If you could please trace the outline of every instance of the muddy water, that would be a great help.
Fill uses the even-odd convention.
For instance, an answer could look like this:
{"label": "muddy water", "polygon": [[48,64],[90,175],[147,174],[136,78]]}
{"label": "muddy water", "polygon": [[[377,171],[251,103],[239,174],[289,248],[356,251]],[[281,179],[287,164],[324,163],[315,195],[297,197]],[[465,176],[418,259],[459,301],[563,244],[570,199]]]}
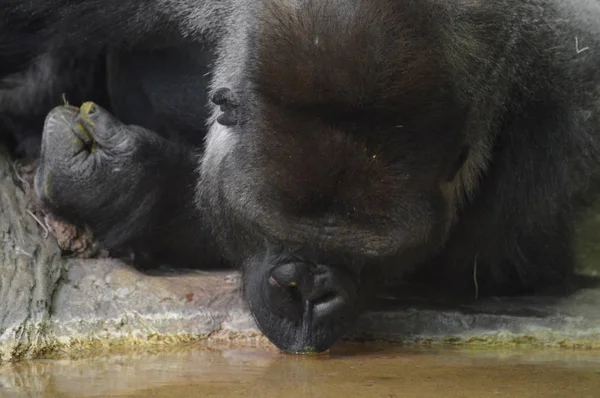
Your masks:
{"label": "muddy water", "polygon": [[0,367],[0,397],[7,397],[292,397],[441,397],[445,398],[464,397],[600,397],[600,353],[564,351],[487,351],[436,349],[408,349],[356,344],[337,348],[325,355],[314,357],[300,357],[284,355],[274,351],[253,349],[216,351],[192,347],[170,352],[104,356],[77,360],[43,360]]}

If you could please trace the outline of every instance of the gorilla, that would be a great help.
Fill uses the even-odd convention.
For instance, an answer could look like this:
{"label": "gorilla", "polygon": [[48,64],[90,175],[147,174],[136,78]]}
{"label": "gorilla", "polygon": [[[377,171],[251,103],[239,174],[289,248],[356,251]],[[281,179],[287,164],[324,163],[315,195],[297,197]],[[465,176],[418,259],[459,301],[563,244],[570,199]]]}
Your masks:
{"label": "gorilla", "polygon": [[[600,2],[596,0],[163,0],[0,0],[1,108],[3,121],[18,115],[44,115],[35,185],[37,196],[52,213],[77,225],[85,225],[108,250],[130,249],[152,264],[169,263],[187,267],[236,266],[242,270],[244,296],[260,330],[282,351],[302,353],[326,351],[352,326],[370,298],[390,280],[417,281],[425,278],[436,291],[473,292],[474,277],[479,296],[567,294],[574,289],[573,224],[583,206],[597,194],[600,146]],[[82,106],[60,105],[60,92],[73,92]],[[12,123],[18,141],[36,135],[23,124]]]}

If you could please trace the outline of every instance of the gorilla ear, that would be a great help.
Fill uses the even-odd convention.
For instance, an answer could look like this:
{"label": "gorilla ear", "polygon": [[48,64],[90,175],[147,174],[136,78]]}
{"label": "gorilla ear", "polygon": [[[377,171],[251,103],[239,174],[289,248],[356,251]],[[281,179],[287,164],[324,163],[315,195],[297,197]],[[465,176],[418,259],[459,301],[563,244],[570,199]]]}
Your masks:
{"label": "gorilla ear", "polygon": [[212,96],[211,100],[215,105],[219,105],[223,114],[216,119],[218,123],[225,126],[232,126],[237,125],[239,121],[238,116],[238,110],[239,104],[233,92],[228,88],[223,87],[217,89]]}
{"label": "gorilla ear", "polygon": [[456,176],[456,175],[460,170],[468,158],[469,152],[469,146],[464,146],[456,159],[454,165],[450,168],[448,173],[446,176],[446,181],[451,182]]}

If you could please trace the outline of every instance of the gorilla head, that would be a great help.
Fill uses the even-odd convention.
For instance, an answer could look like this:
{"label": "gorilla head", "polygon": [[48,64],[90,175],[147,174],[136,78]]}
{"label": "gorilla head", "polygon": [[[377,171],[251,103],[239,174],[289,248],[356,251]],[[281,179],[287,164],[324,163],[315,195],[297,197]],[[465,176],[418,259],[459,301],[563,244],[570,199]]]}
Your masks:
{"label": "gorilla head", "polygon": [[[214,94],[224,113],[209,133],[198,197],[207,199],[222,243],[243,265],[246,297],[262,331],[279,347],[289,351],[327,350],[357,316],[370,285],[385,261],[396,267],[409,267],[443,241],[454,214],[452,183],[466,159],[466,138],[461,134],[465,105],[458,102],[442,56],[433,47],[435,36],[421,15],[409,15],[406,7],[399,9],[394,2],[343,2],[309,2],[298,8],[272,1],[258,11],[257,23],[246,39],[251,45],[243,69],[244,79],[224,99],[222,87]],[[228,102],[235,103],[236,123],[225,123],[233,107]]]}

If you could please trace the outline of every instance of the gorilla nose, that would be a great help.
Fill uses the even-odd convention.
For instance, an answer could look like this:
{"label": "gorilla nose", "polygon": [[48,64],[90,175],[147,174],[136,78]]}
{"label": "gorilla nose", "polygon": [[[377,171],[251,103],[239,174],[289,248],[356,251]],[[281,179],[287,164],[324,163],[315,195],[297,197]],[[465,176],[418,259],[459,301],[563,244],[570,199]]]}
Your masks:
{"label": "gorilla nose", "polygon": [[337,318],[343,317],[346,312],[351,309],[357,298],[357,286],[348,273],[337,268],[323,265],[300,262],[282,264],[273,269],[268,280],[268,286],[272,311],[277,312],[281,316],[313,326],[321,324],[335,322]]}
{"label": "gorilla nose", "polygon": [[244,293],[257,326],[266,337],[283,352],[298,354],[311,354],[325,352],[352,327],[361,312],[364,297],[363,286],[351,271],[342,266],[330,266],[302,260],[280,262],[279,252],[275,257],[257,255],[244,264]]}

